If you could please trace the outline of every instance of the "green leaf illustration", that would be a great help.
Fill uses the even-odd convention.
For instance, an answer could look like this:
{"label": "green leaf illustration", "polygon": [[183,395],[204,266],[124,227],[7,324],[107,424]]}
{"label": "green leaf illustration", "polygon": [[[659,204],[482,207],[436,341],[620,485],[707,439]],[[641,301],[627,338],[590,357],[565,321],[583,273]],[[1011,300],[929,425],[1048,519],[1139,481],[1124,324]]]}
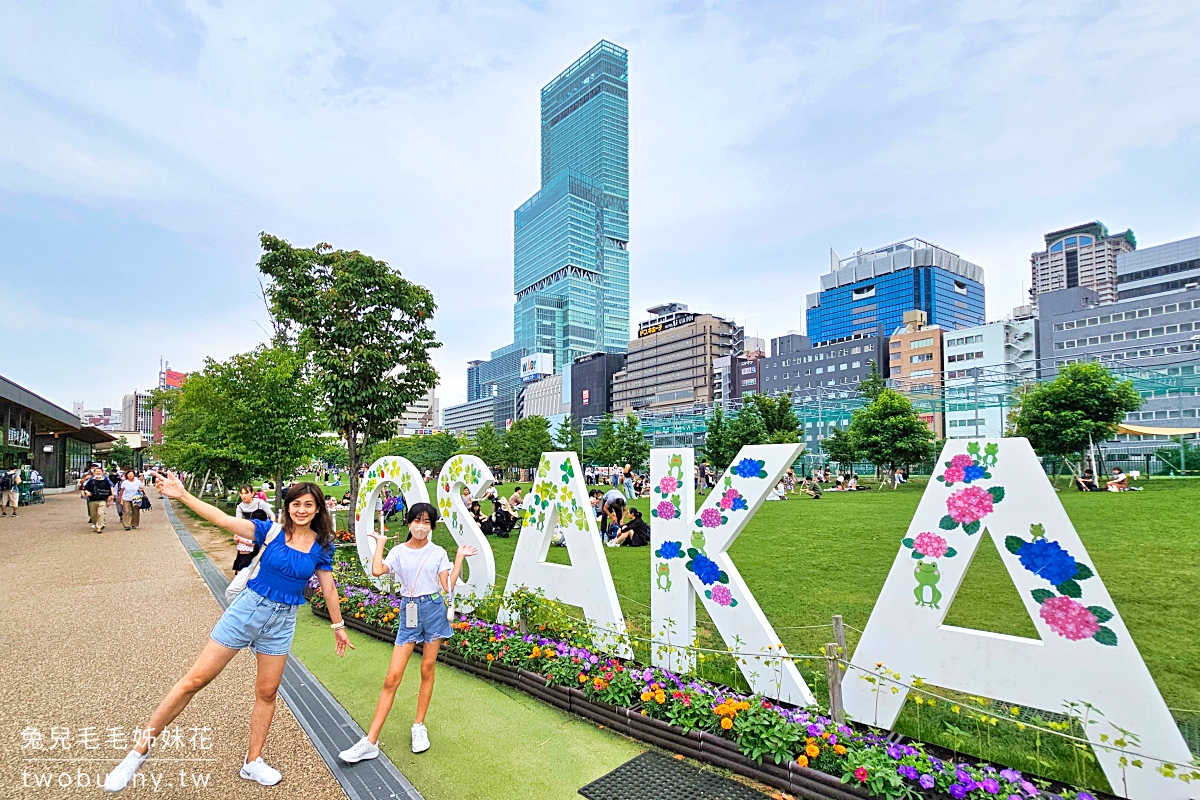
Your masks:
{"label": "green leaf illustration", "polygon": [[686,552],[688,557],[692,559],[696,558],[699,552],[696,548],[688,548]]}
{"label": "green leaf illustration", "polygon": [[907,537],[902,540],[902,545],[911,549],[914,545],[914,541],[912,537]]}
{"label": "green leaf illustration", "polygon": [[1114,615],[1112,612],[1105,608],[1100,606],[1089,606],[1088,609],[1096,618],[1099,623],[1104,623],[1112,619]]}
{"label": "green leaf illustration", "polygon": [[952,530],[958,526],[958,524],[950,515],[944,515],[939,522],[939,528],[946,530]]}
{"label": "green leaf illustration", "polygon": [[987,492],[992,496],[994,504],[1003,500],[1005,496],[1005,491],[1003,487],[995,486],[988,488]]}
{"label": "green leaf illustration", "polygon": [[987,471],[986,470],[983,476],[984,479],[991,479],[992,477],[991,473]]}
{"label": "green leaf illustration", "polygon": [[1033,599],[1040,604],[1053,597],[1054,597],[1054,593],[1045,589],[1037,589],[1030,592]]}
{"label": "green leaf illustration", "polygon": [[1077,569],[1073,579],[1077,581],[1085,580],[1094,576],[1094,572],[1085,564],[1081,563],[1077,563]]}
{"label": "green leaf illustration", "polygon": [[945,553],[945,557],[953,557],[957,555],[956,549],[952,547],[948,547]]}
{"label": "green leaf illustration", "polygon": [[1082,595],[1082,591],[1080,586],[1073,580],[1068,580],[1058,584],[1057,589],[1062,595],[1069,597],[1079,599]]}
{"label": "green leaf illustration", "polygon": [[937,480],[940,482],[945,482],[945,478],[943,476],[939,475],[936,479]]}
{"label": "green leaf illustration", "polygon": [[977,519],[976,521],[969,523],[963,525],[963,530],[969,535],[973,535],[980,530],[981,524]]}
{"label": "green leaf illustration", "polygon": [[1116,646],[1118,642],[1116,635],[1110,628],[1102,625],[1092,638],[1096,641],[1104,645],[1111,646]]}
{"label": "green leaf illustration", "polygon": [[1025,543],[1022,539],[1016,536],[1010,535],[1005,537],[1004,543],[1007,550],[1013,554],[1017,554]]}
{"label": "green leaf illustration", "polygon": [[729,607],[733,607],[737,606],[738,602],[736,599],[731,598],[730,600]]}
{"label": "green leaf illustration", "polygon": [[924,557],[922,553],[914,549],[911,554],[912,559],[920,559]]}

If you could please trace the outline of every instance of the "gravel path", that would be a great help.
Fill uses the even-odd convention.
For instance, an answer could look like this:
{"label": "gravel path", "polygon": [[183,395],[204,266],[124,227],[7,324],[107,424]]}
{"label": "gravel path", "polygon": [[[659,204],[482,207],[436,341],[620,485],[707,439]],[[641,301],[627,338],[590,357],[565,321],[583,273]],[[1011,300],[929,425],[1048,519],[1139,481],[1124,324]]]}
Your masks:
{"label": "gravel path", "polygon": [[[129,737],[198,655],[219,615],[219,606],[193,568],[155,496],[153,510],[143,513],[140,530],[124,532],[112,508],[104,535],[89,531],[84,504],[74,493],[49,497],[45,504],[21,509],[19,518],[0,518],[0,562],[5,576],[0,589],[0,796],[58,798],[100,794],[95,784],[127,750],[127,742],[114,747],[109,738]],[[204,689],[176,721],[181,733],[178,747],[157,746],[141,772],[147,783],[125,790],[129,796],[241,798],[342,798],[346,797],[285,704],[280,699],[264,757],[285,775],[282,784],[267,789],[237,776],[244,755],[253,698],[254,659],[244,650],[214,682]],[[36,788],[35,776],[54,781],[50,787]],[[36,731],[44,748],[27,747]],[[193,788],[191,784],[207,776],[207,788]]]}

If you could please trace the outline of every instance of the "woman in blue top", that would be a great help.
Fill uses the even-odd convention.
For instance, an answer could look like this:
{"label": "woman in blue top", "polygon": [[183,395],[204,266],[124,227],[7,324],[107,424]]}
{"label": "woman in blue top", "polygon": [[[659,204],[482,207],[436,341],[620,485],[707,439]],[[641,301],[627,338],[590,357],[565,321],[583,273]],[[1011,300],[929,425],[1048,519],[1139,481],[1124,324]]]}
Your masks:
{"label": "woman in blue top", "polygon": [[[125,787],[147,757],[153,738],[175,719],[198,692],[214,679],[242,648],[249,647],[256,653],[257,673],[248,749],[240,777],[269,786],[280,782],[282,775],[263,761],[262,752],[275,708],[275,700],[294,633],[297,607],[306,603],[302,590],[315,573],[331,615],[337,656],[343,656],[350,644],[341,619],[339,597],[332,578],[332,564],[334,528],[320,489],[313,483],[292,484],[283,503],[282,528],[262,550],[258,571],[230,604],[212,631],[210,639],[192,667],[168,692],[143,728],[143,736],[125,758],[105,779],[104,789],[117,792]],[[176,476],[168,474],[157,481],[160,494],[179,500],[206,520],[232,534],[243,543],[263,545],[275,522],[235,518],[191,495]]]}

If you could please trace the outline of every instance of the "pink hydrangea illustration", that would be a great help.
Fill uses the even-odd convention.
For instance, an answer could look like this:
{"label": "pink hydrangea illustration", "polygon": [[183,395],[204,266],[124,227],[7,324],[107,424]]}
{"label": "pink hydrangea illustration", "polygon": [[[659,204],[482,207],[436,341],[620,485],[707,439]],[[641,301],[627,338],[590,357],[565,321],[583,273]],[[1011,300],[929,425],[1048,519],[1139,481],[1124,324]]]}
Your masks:
{"label": "pink hydrangea illustration", "polygon": [[1046,599],[1041,605],[1039,613],[1041,617],[1054,632],[1067,639],[1075,641],[1092,638],[1100,627],[1098,620],[1090,610],[1072,598],[1061,596],[1054,596]]}
{"label": "pink hydrangea illustration", "polygon": [[718,605],[727,607],[731,605],[732,597],[730,590],[725,586],[721,584],[715,584],[711,590],[711,599]]}
{"label": "pink hydrangea illustration", "polygon": [[941,536],[931,532],[922,532],[915,537],[913,545],[914,549],[925,556],[933,558],[940,558],[945,555],[948,549],[947,541]]}
{"label": "pink hydrangea illustration", "polygon": [[974,460],[970,455],[964,454],[959,454],[952,457],[950,461],[950,466],[961,470],[966,468],[966,467],[974,465]]}
{"label": "pink hydrangea illustration", "polygon": [[952,493],[946,502],[948,514],[955,522],[965,524],[976,522],[992,512],[994,508],[992,495],[986,490],[977,486],[969,486]]}
{"label": "pink hydrangea illustration", "polygon": [[663,519],[670,520],[675,518],[677,509],[673,503],[667,500],[663,500],[656,506],[656,510],[658,518]]}
{"label": "pink hydrangea illustration", "polygon": [[720,525],[722,520],[721,514],[716,508],[706,508],[700,513],[702,527],[715,528]]}
{"label": "pink hydrangea illustration", "polygon": [[951,466],[946,469],[943,474],[943,479],[948,483],[957,483],[962,482],[965,478],[965,473],[962,468]]}
{"label": "pink hydrangea illustration", "polygon": [[664,494],[671,494],[677,491],[679,487],[679,484],[676,478],[672,476],[665,476],[660,479],[659,486],[660,492]]}
{"label": "pink hydrangea illustration", "polygon": [[727,496],[723,496],[719,502],[719,506],[724,510],[728,510],[732,507],[733,499]]}

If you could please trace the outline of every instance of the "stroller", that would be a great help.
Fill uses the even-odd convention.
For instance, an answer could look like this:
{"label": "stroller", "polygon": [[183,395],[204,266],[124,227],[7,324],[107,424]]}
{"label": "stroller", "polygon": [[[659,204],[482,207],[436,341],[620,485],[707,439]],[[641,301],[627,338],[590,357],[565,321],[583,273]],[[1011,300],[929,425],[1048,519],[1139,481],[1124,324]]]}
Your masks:
{"label": "stroller", "polygon": [[502,538],[509,538],[517,522],[517,518],[513,515],[506,499],[493,495],[491,499],[493,504],[493,513],[491,517],[492,530],[495,535]]}

